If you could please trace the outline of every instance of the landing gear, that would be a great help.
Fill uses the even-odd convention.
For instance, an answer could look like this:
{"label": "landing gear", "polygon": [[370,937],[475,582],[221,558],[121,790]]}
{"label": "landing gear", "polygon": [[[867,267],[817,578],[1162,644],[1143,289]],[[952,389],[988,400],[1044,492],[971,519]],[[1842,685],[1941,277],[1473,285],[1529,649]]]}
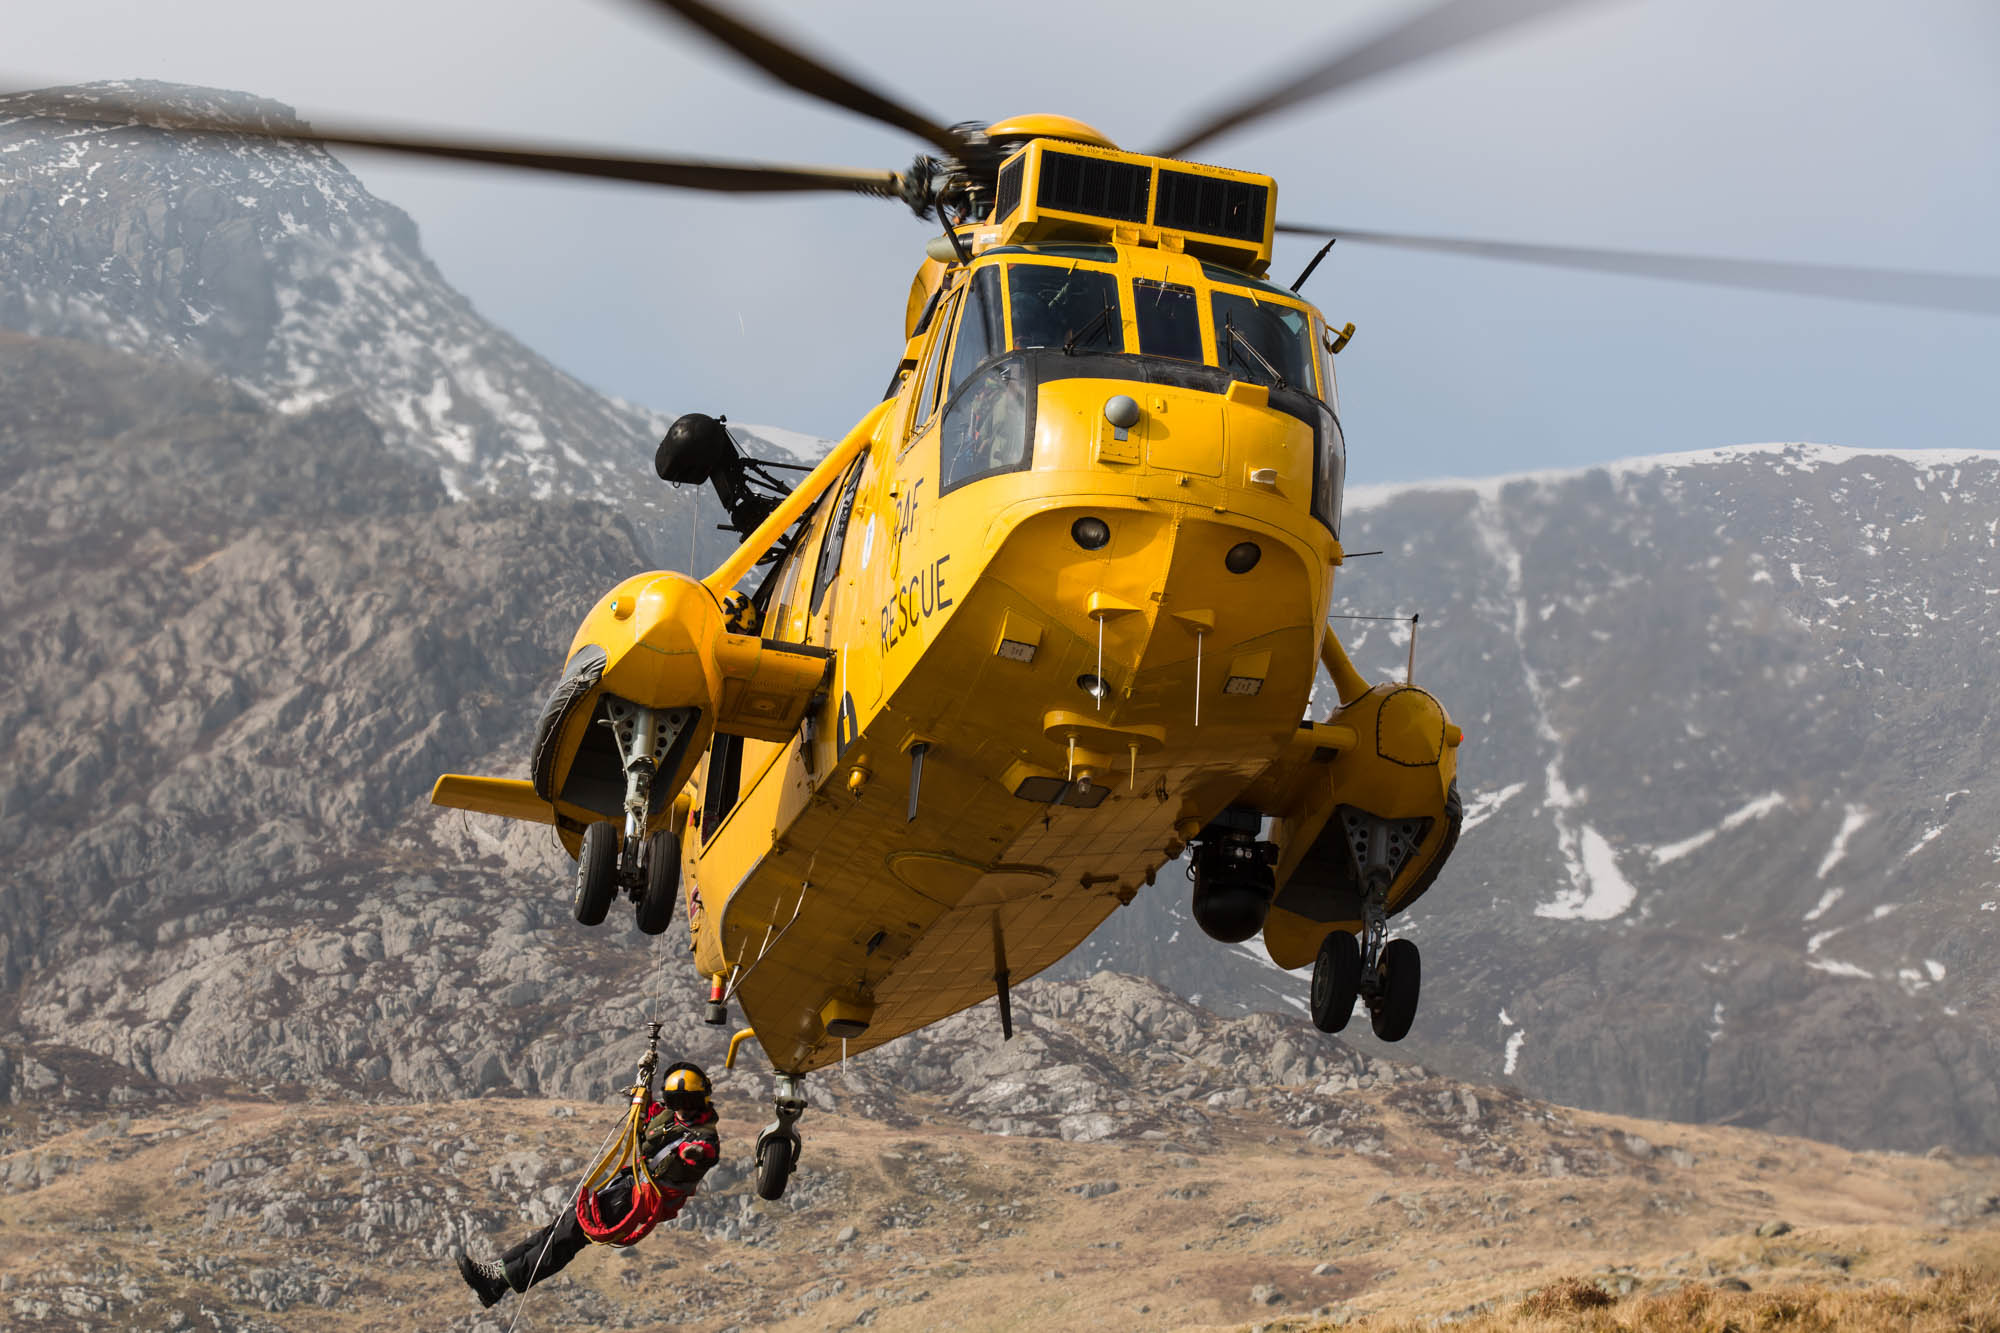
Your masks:
{"label": "landing gear", "polygon": [[[1321,1031],[1336,1032],[1345,1029],[1357,997],[1367,1005],[1374,1034],[1383,1041],[1401,1041],[1411,1029],[1418,1005],[1422,968],[1417,946],[1407,939],[1387,939],[1388,893],[1433,826],[1429,818],[1387,819],[1354,806],[1339,806],[1321,838],[1337,837],[1360,888],[1362,925],[1358,938],[1336,928],[1322,943],[1313,974],[1310,1014]],[[1420,880],[1402,901],[1406,904],[1429,883]],[[1449,854],[1449,839],[1437,857]]]}
{"label": "landing gear", "polygon": [[635,911],[637,928],[648,936],[662,934],[671,924],[679,894],[681,864],[679,835],[671,830],[663,829],[653,834],[646,842],[642,860],[643,888],[637,897]]}
{"label": "landing gear", "polygon": [[761,1143],[757,1165],[756,1192],[764,1200],[775,1201],[782,1196],[796,1163],[800,1143],[796,1137],[778,1136]]}
{"label": "landing gear", "polygon": [[802,1078],[796,1075],[779,1074],[774,1102],[776,1119],[759,1133],[756,1144],[756,1191],[762,1199],[774,1201],[781,1197],[799,1159],[801,1141],[794,1124],[807,1107]]}
{"label": "landing gear", "polygon": [[1363,974],[1361,949],[1354,936],[1343,929],[1335,929],[1323,941],[1314,965],[1310,995],[1310,1013],[1315,1026],[1322,1032],[1333,1033],[1341,1031],[1347,1026],[1360,993]]}
{"label": "landing gear", "polygon": [[1414,942],[1406,939],[1386,939],[1385,884],[1377,882],[1363,898],[1364,926],[1360,943],[1361,969],[1359,992],[1369,1009],[1372,1029],[1379,1039],[1390,1042],[1400,1041],[1408,1034],[1417,1012],[1421,982],[1420,953]]}
{"label": "landing gear", "polygon": [[575,876],[575,888],[572,907],[575,917],[582,925],[595,926],[602,922],[618,889],[618,835],[616,827],[606,821],[589,824],[584,833]]}
{"label": "landing gear", "polygon": [[1341,1032],[1350,1020],[1357,998],[1366,1002],[1374,1035],[1385,1042],[1401,1041],[1411,1029],[1418,1006],[1421,984],[1421,964],[1418,946],[1408,939],[1386,940],[1386,916],[1379,887],[1363,898],[1364,923],[1360,938],[1336,928],[1322,942],[1313,970],[1309,1011],[1316,1028],[1327,1033]]}
{"label": "landing gear", "polygon": [[601,724],[610,728],[621,758],[626,784],[621,820],[592,823],[586,828],[579,854],[573,910],[578,922],[591,927],[602,923],[611,902],[621,891],[634,902],[638,929],[651,936],[663,932],[671,922],[679,892],[680,852],[678,835],[666,829],[647,835],[653,805],[653,786],[658,767],[693,720],[693,709],[654,710],[607,694]]}
{"label": "landing gear", "polygon": [[1378,965],[1377,994],[1370,1007],[1372,1029],[1379,1039],[1390,1042],[1400,1041],[1409,1032],[1418,1008],[1421,974],[1420,956],[1417,946],[1408,939],[1390,940],[1383,948]]}

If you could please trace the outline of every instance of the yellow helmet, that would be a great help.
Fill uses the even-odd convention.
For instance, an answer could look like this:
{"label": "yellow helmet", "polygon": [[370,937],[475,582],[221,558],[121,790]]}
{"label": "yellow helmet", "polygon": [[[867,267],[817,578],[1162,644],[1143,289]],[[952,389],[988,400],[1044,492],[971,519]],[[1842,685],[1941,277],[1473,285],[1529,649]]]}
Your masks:
{"label": "yellow helmet", "polygon": [[669,1107],[695,1109],[707,1103],[712,1088],[706,1074],[695,1064],[683,1062],[671,1066],[663,1076],[660,1087],[660,1101]]}

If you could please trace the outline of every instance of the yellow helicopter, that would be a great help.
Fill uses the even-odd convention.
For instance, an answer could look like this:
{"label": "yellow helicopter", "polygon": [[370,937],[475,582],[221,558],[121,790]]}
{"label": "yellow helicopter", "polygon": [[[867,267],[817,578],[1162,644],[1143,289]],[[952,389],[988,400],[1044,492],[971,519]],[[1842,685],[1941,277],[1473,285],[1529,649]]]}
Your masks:
{"label": "yellow helicopter", "polygon": [[[1413,1022],[1420,980],[1415,945],[1386,939],[1386,921],[1431,885],[1457,837],[1456,727],[1421,688],[1363,682],[1327,628],[1344,462],[1326,321],[1292,290],[1269,283],[1275,183],[1268,177],[1125,152],[1079,121],[1038,114],[985,127],[1000,165],[912,284],[906,340],[889,395],[772,508],[721,422],[692,413],[674,424],[655,461],[668,481],[715,482],[748,536],[706,580],[655,570],[611,589],[582,623],[535,736],[530,779],[441,777],[434,802],[553,824],[577,859],[575,915],[595,925],[624,890],[644,931],[664,930],[683,896],[694,955],[717,1007],[734,998],[782,1079],[779,1122],[759,1144],[760,1190],[776,1198],[795,1158],[800,1075],[996,996],[1009,1031],[1008,987],[1056,962],[1188,851],[1195,918],[1218,940],[1263,940],[1281,967],[1315,961],[1314,1019],[1335,1032],[1363,997],[1383,1039],[1401,1039]],[[1330,720],[1303,720],[1322,662],[1343,701]],[[751,595],[733,589],[782,544]]]}
{"label": "yellow helicopter", "polygon": [[[1279,223],[1272,177],[1185,160],[1222,131],[1568,6],[1577,0],[1454,0],[1214,115],[1156,153],[1129,152],[1081,121],[1042,113],[976,126],[942,126],[725,11],[693,0],[657,2],[792,87],[919,135],[939,151],[899,173],[594,155],[324,128],[304,134],[126,104],[83,114],[202,134],[243,134],[736,193],[854,190],[901,200],[942,227],[915,276],[888,392],[796,486],[742,453],[720,418],[682,416],[655,455],[663,481],[713,485],[743,543],[708,577],[653,570],[615,586],[585,616],[535,730],[528,777],[441,776],[436,804],[551,825],[575,859],[574,915],[594,927],[622,894],[646,934],[669,930],[680,902],[713,1023],[737,1003],[758,1043],[778,1074],[775,1120],[757,1139],[758,1192],[777,1199],[798,1160],[805,1074],[992,998],[1011,1036],[1010,986],[1057,962],[1185,854],[1195,920],[1218,941],[1261,941],[1279,967],[1313,966],[1309,1013],[1322,1031],[1341,1031],[1360,1002],[1383,1040],[1406,1036],[1419,1005],[1420,953],[1387,925],[1435,883],[1459,836],[1458,726],[1411,680],[1368,683],[1329,626],[1346,461],[1333,359],[1351,336],[1298,294],[1325,249],[1289,287],[1269,280],[1275,234],[1285,231],[1759,287],[1964,308],[1971,279],[1347,232]],[[1338,695],[1330,717],[1307,716],[1319,668]]]}

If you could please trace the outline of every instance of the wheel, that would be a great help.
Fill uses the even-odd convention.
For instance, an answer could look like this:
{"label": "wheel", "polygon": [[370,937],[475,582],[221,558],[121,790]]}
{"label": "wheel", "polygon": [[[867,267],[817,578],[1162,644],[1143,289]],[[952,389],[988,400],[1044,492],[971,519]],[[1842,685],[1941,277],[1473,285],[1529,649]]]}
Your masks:
{"label": "wheel", "polygon": [[1324,939],[1315,961],[1310,994],[1310,1013],[1315,1026],[1323,1032],[1334,1033],[1343,1030],[1349,1021],[1358,996],[1362,972],[1362,961],[1358,942],[1355,935],[1337,928]]}
{"label": "wheel", "polygon": [[595,822],[586,827],[578,857],[573,908],[576,919],[585,926],[596,926],[602,922],[617,891],[618,830],[610,822]]}
{"label": "wheel", "polygon": [[781,1134],[771,1136],[760,1144],[757,1168],[756,1191],[760,1198],[771,1201],[777,1200],[782,1196],[796,1163],[798,1144],[796,1139]]}
{"label": "wheel", "polygon": [[646,844],[646,859],[643,891],[636,904],[636,922],[639,930],[646,935],[660,935],[672,922],[679,893],[681,866],[681,845],[677,832],[663,829],[650,836]]}
{"label": "wheel", "polygon": [[1375,1035],[1382,1040],[1391,1042],[1400,1041],[1409,1032],[1417,1012],[1421,981],[1420,951],[1412,941],[1398,938],[1390,941],[1383,946],[1378,967],[1381,983],[1378,1001],[1371,1010],[1371,1022]]}

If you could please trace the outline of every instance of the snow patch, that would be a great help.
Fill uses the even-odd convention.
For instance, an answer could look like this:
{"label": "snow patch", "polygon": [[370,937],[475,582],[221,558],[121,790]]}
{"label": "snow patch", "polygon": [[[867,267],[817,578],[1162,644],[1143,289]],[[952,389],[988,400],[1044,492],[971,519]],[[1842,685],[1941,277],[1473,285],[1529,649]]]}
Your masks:
{"label": "snow patch", "polygon": [[1578,851],[1577,861],[1572,866],[1573,888],[1550,901],[1536,906],[1535,915],[1549,918],[1601,921],[1614,919],[1628,910],[1637,899],[1637,891],[1620,870],[1615,850],[1593,827],[1579,826],[1577,835]]}
{"label": "snow patch", "polygon": [[1236,944],[1237,949],[1276,971],[1285,973],[1286,969],[1280,968],[1270,956],[1260,937]]}
{"label": "snow patch", "polygon": [[1731,831],[1747,823],[1784,807],[1786,801],[1782,794],[1774,791],[1751,801],[1725,817],[1716,828],[1703,831],[1683,840],[1652,849],[1649,856],[1655,866],[1667,864],[1705,846],[1721,833]]}
{"label": "snow patch", "polygon": [[1851,837],[1869,819],[1869,813],[1863,806],[1848,804],[1843,822],[1816,873],[1816,877],[1823,880],[1844,857]]}
{"label": "snow patch", "polygon": [[1525,1030],[1517,1030],[1509,1035],[1504,1050],[1503,1075],[1513,1075],[1517,1067],[1520,1050],[1526,1039]]}
{"label": "snow patch", "polygon": [[1461,833],[1468,832],[1492,816],[1508,801],[1525,789],[1525,782],[1517,782],[1495,791],[1478,793],[1465,805],[1462,817]]}
{"label": "snow patch", "polygon": [[1901,861],[1906,861],[1943,833],[1945,827],[1941,824],[1928,827],[1913,846],[1902,855]]}
{"label": "snow patch", "polygon": [[1873,974],[1854,964],[1833,960],[1816,960],[1808,961],[1810,967],[1832,975],[1867,980],[1874,980]]}

